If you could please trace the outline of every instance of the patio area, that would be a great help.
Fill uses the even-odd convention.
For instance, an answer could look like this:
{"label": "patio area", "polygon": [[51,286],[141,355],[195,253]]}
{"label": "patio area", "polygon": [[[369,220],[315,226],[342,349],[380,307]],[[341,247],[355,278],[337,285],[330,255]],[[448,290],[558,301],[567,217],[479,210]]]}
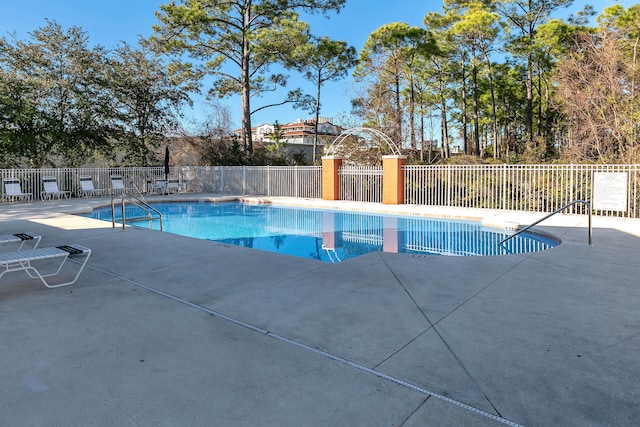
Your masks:
{"label": "patio area", "polygon": [[[640,264],[640,220],[594,218],[593,245],[587,245],[586,216],[557,215],[536,228],[562,238],[562,245],[545,252],[492,257],[454,257],[372,253],[335,265],[137,228],[111,228],[112,224],[68,214],[108,204],[111,199],[74,199],[0,205],[0,234],[30,231],[42,235],[41,247],[77,243],[94,251],[77,284],[52,290],[20,273],[5,276],[0,284],[0,372],[4,380],[0,393],[0,426],[70,425],[173,426],[179,425],[288,426],[366,425],[371,426],[537,426],[636,425],[640,415]],[[527,224],[545,215],[473,209],[421,208],[422,214],[481,219],[488,224]],[[299,199],[273,199],[278,202],[359,209],[384,206]],[[151,197],[162,200],[216,200],[215,194],[179,194]],[[416,209],[406,205],[392,208],[401,212]]]}

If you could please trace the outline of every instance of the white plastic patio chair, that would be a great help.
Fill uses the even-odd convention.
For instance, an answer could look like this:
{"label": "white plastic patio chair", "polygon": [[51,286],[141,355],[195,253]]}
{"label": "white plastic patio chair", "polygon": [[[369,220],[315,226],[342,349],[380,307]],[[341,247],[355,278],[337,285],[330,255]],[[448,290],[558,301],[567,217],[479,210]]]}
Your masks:
{"label": "white plastic patio chair", "polygon": [[20,186],[20,181],[16,178],[4,178],[3,181],[5,189],[5,192],[3,196],[4,200],[12,202],[18,199],[23,201],[32,199],[32,193],[23,193]]}
{"label": "white plastic patio chair", "polygon": [[112,195],[119,194],[124,194],[132,191],[131,190],[131,189],[124,186],[123,177],[120,175],[112,175],[111,178],[111,185],[112,183],[111,191]]}
{"label": "white plastic patio chair", "polygon": [[[53,288],[70,285],[76,282],[87,262],[91,253],[91,249],[74,244],[62,246],[19,251],[0,253],[0,281],[6,273],[21,271],[25,271],[31,279],[40,279],[45,286],[49,288]],[[48,278],[59,275],[68,258],[80,258],[78,270],[71,280],[63,281],[60,283],[52,283]],[[53,272],[46,272],[46,270],[53,269]]]}
{"label": "white plastic patio chair", "polygon": [[167,182],[165,179],[161,178],[160,179],[156,179],[154,183],[150,185],[149,190],[150,193],[158,192],[161,193],[165,193],[167,189]]}
{"label": "white plastic patio chair", "polygon": [[97,188],[94,187],[93,181],[91,176],[79,176],[79,179],[81,188],[80,193],[81,197],[98,196],[102,196],[106,195],[107,189]]}
{"label": "white plastic patio chair", "polygon": [[[15,250],[20,251],[24,246],[28,244],[31,249],[36,249],[41,239],[41,236],[37,234],[28,232],[22,232],[24,233],[19,233],[3,235],[0,235],[0,247],[3,251],[7,246]],[[15,249],[16,243],[19,246]]]}
{"label": "white plastic patio chair", "polygon": [[69,198],[71,193],[70,191],[61,191],[58,185],[56,177],[43,177],[42,180],[44,189],[41,196],[41,200],[51,200],[56,199]]}

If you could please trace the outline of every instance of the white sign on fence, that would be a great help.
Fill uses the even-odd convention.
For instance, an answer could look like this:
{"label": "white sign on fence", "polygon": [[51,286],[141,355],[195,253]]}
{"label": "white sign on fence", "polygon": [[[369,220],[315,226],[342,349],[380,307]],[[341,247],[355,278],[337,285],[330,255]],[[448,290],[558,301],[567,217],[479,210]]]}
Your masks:
{"label": "white sign on fence", "polygon": [[628,181],[627,172],[594,172],[593,179],[593,187],[592,191],[593,209],[598,210],[617,211],[626,212],[627,208],[627,183]]}

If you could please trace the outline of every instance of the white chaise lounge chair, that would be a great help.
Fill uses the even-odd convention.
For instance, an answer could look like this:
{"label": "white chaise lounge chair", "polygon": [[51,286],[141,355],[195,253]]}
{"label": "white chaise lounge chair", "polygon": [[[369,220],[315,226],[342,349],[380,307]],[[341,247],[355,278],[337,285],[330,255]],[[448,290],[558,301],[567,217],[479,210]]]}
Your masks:
{"label": "white chaise lounge chair", "polygon": [[69,198],[71,193],[70,191],[61,191],[58,185],[56,177],[43,177],[42,180],[44,189],[41,196],[42,200],[51,200],[56,199]]}
{"label": "white chaise lounge chair", "polygon": [[[53,288],[70,285],[76,282],[87,262],[91,253],[91,249],[74,244],[63,246],[34,249],[28,250],[0,253],[0,282],[4,275],[11,272],[24,271],[33,279],[40,279],[45,286],[49,288]],[[73,257],[81,259],[80,265],[76,274],[72,279],[61,283],[52,283],[46,279],[55,276],[59,274],[68,259]],[[40,270],[53,269],[53,272],[44,272]]]}
{"label": "white chaise lounge chair", "polygon": [[97,188],[94,187],[93,181],[91,176],[79,176],[80,186],[81,186],[80,195],[82,197],[99,196],[103,196],[107,194],[107,189]]}
{"label": "white chaise lounge chair", "polygon": [[180,193],[184,191],[184,185],[177,179],[169,179],[167,183],[167,193],[171,193],[175,192]]}
{"label": "white chaise lounge chair", "polygon": [[131,190],[131,189],[124,186],[123,177],[120,175],[112,175],[111,177],[111,181],[112,185],[111,190],[112,194],[124,194],[132,191]]}
{"label": "white chaise lounge chair", "polygon": [[32,199],[32,193],[23,193],[20,186],[20,181],[16,178],[5,178],[3,179],[5,190],[3,197],[4,200],[12,202],[18,199],[23,201]]}
{"label": "white chaise lounge chair", "polygon": [[[19,233],[3,235],[0,235],[0,250],[4,251],[5,248],[8,247],[18,251],[22,250],[27,244],[30,249],[36,249],[41,239],[41,236],[37,234],[26,232],[22,233]],[[16,244],[18,246],[16,250],[15,248]]]}

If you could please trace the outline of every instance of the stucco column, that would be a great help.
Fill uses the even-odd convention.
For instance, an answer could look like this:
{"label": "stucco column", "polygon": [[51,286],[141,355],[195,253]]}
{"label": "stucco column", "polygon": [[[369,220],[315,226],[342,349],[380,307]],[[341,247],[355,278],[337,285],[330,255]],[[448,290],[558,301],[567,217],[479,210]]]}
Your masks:
{"label": "stucco column", "polygon": [[383,204],[404,204],[404,173],[403,168],[406,162],[406,156],[389,155],[389,156],[382,156],[383,166]]}
{"label": "stucco column", "polygon": [[322,196],[323,200],[340,200],[339,185],[339,178],[338,171],[343,162],[343,158],[338,156],[322,156]]}

